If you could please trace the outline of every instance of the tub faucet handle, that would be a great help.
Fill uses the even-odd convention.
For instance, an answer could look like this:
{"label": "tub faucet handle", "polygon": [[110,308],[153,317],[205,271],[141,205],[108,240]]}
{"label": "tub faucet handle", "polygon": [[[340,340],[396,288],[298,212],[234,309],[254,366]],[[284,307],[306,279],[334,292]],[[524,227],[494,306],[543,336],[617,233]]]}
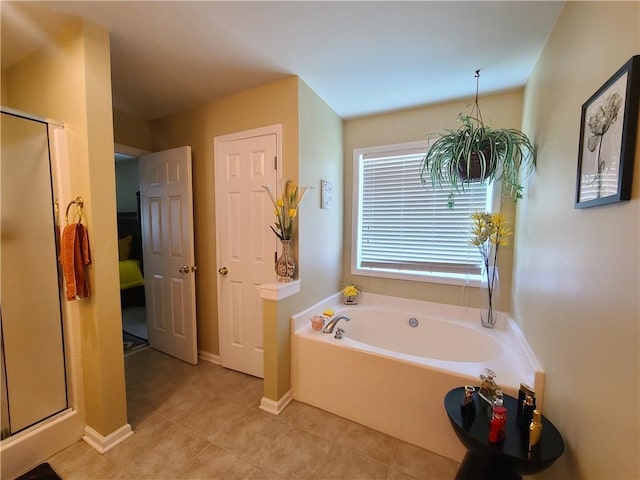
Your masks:
{"label": "tub faucet handle", "polygon": [[346,331],[340,328],[337,328],[335,333],[334,338],[338,339],[342,339],[345,332]]}

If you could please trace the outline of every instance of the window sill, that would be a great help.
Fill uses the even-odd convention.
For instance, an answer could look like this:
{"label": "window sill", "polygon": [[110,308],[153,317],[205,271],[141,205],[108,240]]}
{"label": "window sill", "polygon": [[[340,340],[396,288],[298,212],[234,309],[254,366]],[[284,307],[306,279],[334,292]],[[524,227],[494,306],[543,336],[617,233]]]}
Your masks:
{"label": "window sill", "polygon": [[432,283],[473,287],[481,287],[481,275],[467,274],[451,274],[427,272],[411,272],[399,270],[384,269],[362,268],[359,269],[355,268],[350,272],[354,275],[371,276],[379,278],[383,278],[405,280],[428,283]]}

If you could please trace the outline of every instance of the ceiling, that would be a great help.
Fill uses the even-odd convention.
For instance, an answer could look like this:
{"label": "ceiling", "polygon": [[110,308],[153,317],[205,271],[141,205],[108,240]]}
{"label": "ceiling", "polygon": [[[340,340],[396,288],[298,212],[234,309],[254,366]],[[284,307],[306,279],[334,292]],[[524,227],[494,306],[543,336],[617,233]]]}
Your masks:
{"label": "ceiling", "polygon": [[149,1],[15,2],[1,0],[2,70],[6,69],[35,50],[47,44],[47,37],[66,25],[69,14],[82,16],[110,31],[114,108],[148,120],[163,117],[231,94],[297,74],[342,118],[350,118],[472,96],[476,89],[475,70],[480,69],[480,95],[521,87],[525,84],[564,4],[558,1],[451,1],[447,2],[425,1],[284,1]]}

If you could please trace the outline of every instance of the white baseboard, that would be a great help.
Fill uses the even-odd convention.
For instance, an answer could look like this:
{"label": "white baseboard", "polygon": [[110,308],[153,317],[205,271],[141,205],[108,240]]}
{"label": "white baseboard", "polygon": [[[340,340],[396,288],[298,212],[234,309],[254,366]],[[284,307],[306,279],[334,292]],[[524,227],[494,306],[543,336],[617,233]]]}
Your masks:
{"label": "white baseboard", "polygon": [[103,454],[110,450],[134,434],[129,424],[126,424],[105,437],[88,426],[85,426],[83,440],[101,454]]}
{"label": "white baseboard", "polygon": [[3,440],[0,446],[0,478],[5,479],[15,478],[25,473],[61,450],[73,444],[81,438],[85,424],[84,417],[78,410],[69,409],[24,431]]}
{"label": "white baseboard", "polygon": [[219,365],[221,363],[219,355],[214,354],[202,350],[198,350],[198,357],[202,360],[211,363]]}
{"label": "white baseboard", "polygon": [[289,390],[277,402],[272,400],[265,397],[262,398],[259,408],[264,411],[274,415],[279,415],[293,399],[291,390]]}

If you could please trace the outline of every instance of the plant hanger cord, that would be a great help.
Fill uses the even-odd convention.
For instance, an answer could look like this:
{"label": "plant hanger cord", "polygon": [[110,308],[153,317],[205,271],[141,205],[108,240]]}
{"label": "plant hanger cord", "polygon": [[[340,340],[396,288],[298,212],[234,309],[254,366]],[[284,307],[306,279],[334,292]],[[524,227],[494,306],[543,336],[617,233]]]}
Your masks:
{"label": "plant hanger cord", "polygon": [[479,83],[480,71],[478,68],[475,72],[474,76],[476,79],[476,87],[475,102],[473,107],[470,113],[470,117],[474,118],[473,117],[474,112],[477,112],[477,117],[476,119],[482,127],[484,124],[478,101],[479,89]]}

